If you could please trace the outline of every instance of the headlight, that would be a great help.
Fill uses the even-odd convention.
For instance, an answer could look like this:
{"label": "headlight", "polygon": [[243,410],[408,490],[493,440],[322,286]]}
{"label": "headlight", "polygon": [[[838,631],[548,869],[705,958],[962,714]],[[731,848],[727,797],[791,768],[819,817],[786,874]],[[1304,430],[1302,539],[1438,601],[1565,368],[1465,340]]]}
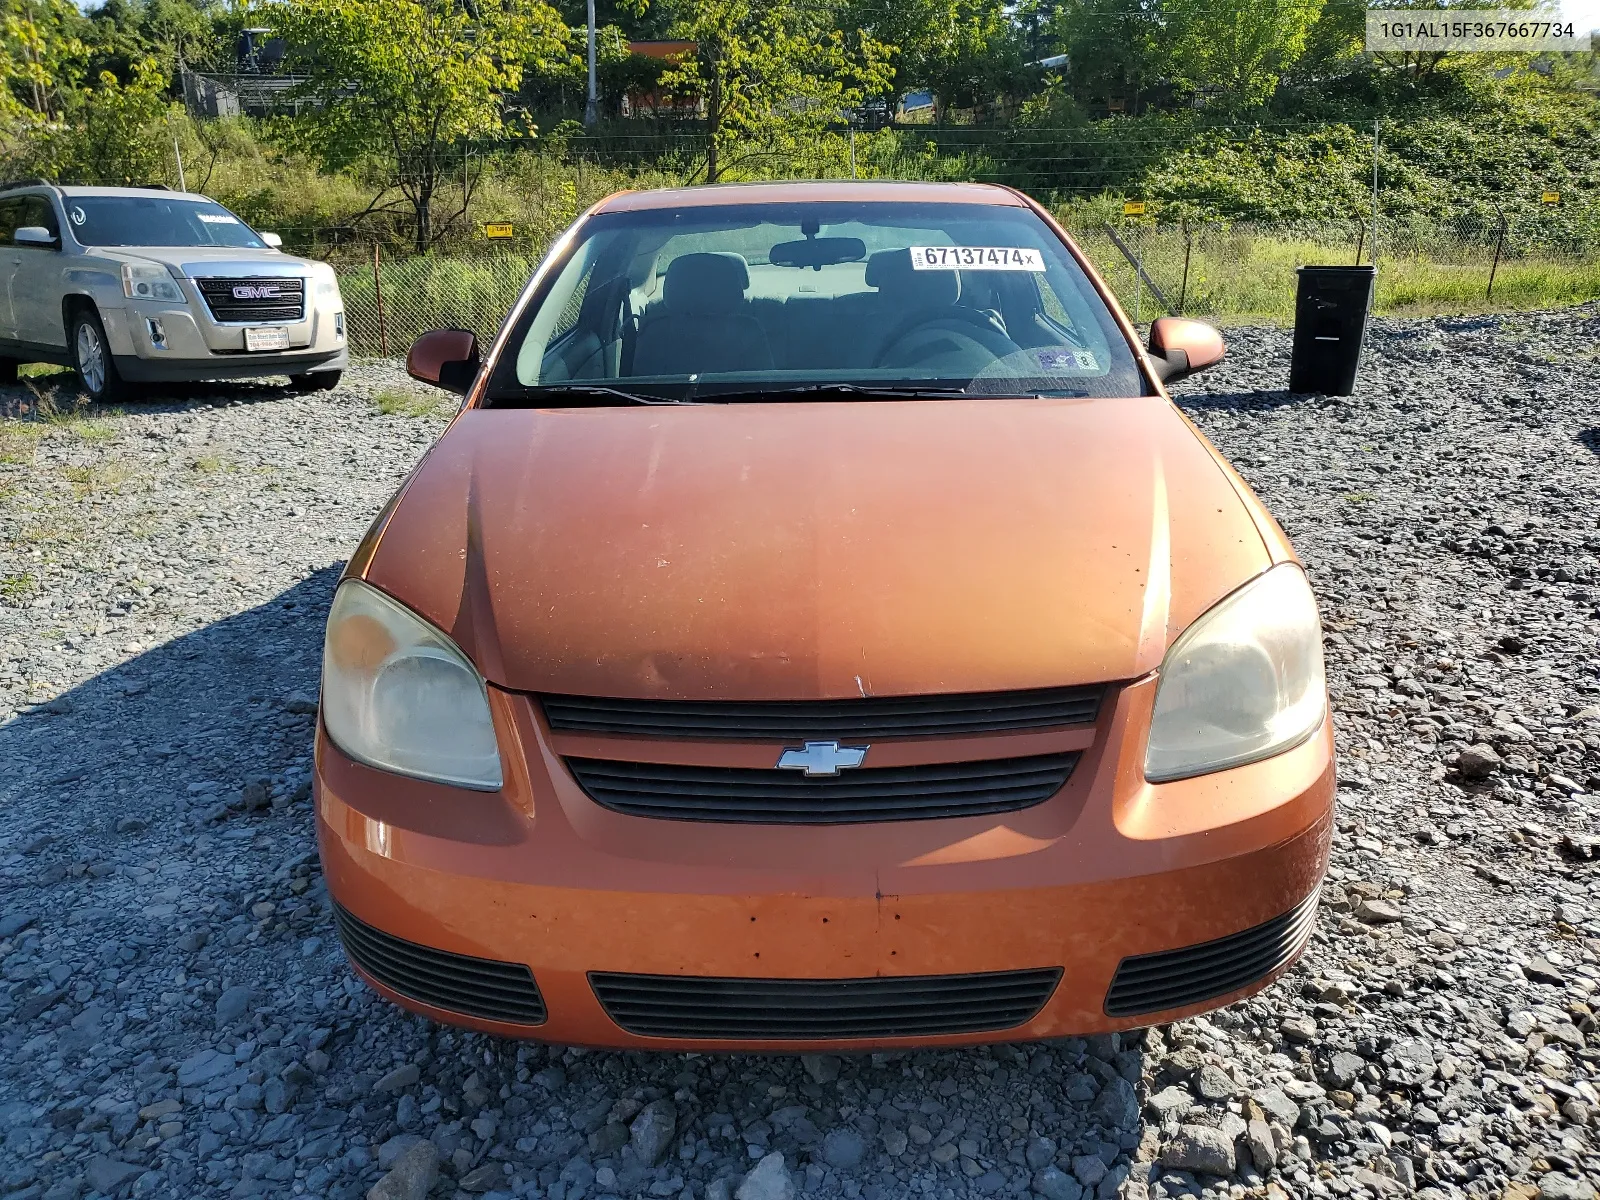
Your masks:
{"label": "headlight", "polygon": [[326,630],[322,683],[322,716],[330,737],[347,755],[370,766],[403,775],[480,790],[498,790],[504,782],[484,682],[477,670],[448,637],[395,601],[363,582],[347,579],[336,592]]}
{"label": "headlight", "polygon": [[136,299],[183,302],[184,297],[178,285],[165,268],[156,264],[123,264],[121,268],[122,287],[126,297]]}
{"label": "headlight", "polygon": [[1326,695],[1319,615],[1308,582],[1298,566],[1287,564],[1271,569],[1217,604],[1192,624],[1169,650],[1161,668],[1146,756],[1145,775],[1152,783],[1184,778],[1253,762],[1289,749],[1309,736],[1323,722]]}

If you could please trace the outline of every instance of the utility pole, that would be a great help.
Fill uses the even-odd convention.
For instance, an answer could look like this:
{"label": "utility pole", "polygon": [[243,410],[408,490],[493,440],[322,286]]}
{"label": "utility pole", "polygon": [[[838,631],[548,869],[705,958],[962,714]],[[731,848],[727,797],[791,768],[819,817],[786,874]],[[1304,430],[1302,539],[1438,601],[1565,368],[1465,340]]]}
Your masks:
{"label": "utility pole", "polygon": [[587,52],[588,86],[584,125],[592,128],[597,121],[596,42],[596,27],[595,0],[587,0]]}

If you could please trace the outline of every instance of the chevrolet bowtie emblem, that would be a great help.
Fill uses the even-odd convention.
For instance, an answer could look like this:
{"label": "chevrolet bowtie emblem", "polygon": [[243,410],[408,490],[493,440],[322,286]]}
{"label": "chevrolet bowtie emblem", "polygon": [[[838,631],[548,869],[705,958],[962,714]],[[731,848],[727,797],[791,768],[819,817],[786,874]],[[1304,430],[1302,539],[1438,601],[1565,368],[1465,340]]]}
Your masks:
{"label": "chevrolet bowtie emblem", "polygon": [[837,776],[841,770],[860,767],[870,746],[842,746],[836,741],[807,741],[803,749],[789,748],[783,751],[777,763],[779,769],[802,770],[806,776]]}

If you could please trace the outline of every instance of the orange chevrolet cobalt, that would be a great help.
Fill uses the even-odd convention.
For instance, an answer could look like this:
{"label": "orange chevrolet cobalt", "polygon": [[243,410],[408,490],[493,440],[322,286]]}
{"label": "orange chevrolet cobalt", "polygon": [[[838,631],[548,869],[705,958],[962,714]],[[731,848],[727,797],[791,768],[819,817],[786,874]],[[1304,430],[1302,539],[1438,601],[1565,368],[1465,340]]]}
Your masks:
{"label": "orange chevrolet cobalt", "polygon": [[617,194],[592,208],[556,243],[486,351],[465,331],[432,332],[411,349],[411,375],[465,395],[461,411],[374,523],[339,583],[327,627],[315,780],[319,846],[340,934],[356,971],[384,997],[428,1017],[506,1036],[641,1050],[842,1050],[1050,1038],[1158,1024],[1244,998],[1282,973],[1308,941],[1329,849],[1335,773],[1317,604],[1284,535],[1238,476],[1168,399],[1163,385],[1222,358],[1217,331],[1188,319],[1157,320],[1145,346],[1082,255],[1040,206],[1010,189],[958,184],[798,183]]}

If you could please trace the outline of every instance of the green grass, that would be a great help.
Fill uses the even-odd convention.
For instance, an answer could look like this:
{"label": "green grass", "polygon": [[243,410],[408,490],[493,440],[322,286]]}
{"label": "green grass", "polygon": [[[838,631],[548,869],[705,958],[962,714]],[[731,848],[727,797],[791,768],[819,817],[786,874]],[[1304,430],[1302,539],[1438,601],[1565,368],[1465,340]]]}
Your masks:
{"label": "green grass", "polygon": [[379,413],[388,416],[399,416],[411,418],[425,418],[440,415],[446,405],[441,398],[426,393],[400,388],[384,388],[376,392],[372,398],[374,406]]}
{"label": "green grass", "polygon": [[13,605],[19,604],[35,590],[37,582],[33,574],[21,573],[0,577],[0,600]]}

